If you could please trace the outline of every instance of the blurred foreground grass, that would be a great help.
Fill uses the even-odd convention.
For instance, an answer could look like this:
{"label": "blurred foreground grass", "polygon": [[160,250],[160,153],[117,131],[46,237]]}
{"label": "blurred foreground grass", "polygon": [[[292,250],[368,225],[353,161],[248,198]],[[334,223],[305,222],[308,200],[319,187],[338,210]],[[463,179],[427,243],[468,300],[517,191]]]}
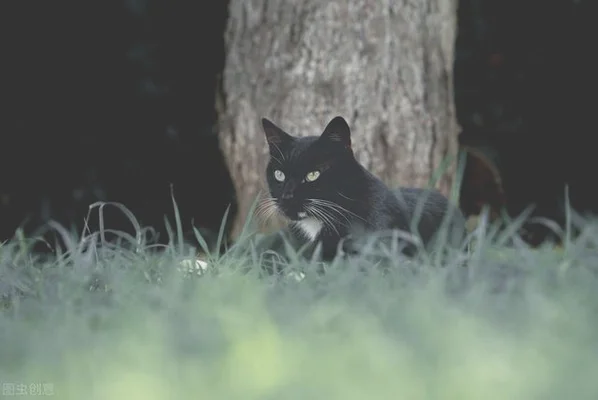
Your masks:
{"label": "blurred foreground grass", "polygon": [[268,276],[262,274],[249,253],[217,259],[201,277],[180,272],[179,263],[191,254],[185,246],[173,245],[158,253],[142,246],[104,246],[75,239],[66,253],[45,261],[33,255],[25,242],[6,243],[0,249],[0,398],[40,398],[31,383],[45,384],[46,396],[59,399],[327,399],[478,399],[598,399],[598,255],[591,247],[598,225],[591,225],[582,236],[559,253],[549,249],[506,248],[481,244],[464,260],[437,265],[423,259],[414,264],[397,257],[390,257],[385,271],[358,260],[330,265],[326,274],[317,274],[315,266],[295,262],[287,268],[303,270],[305,277],[301,282],[284,275]]}

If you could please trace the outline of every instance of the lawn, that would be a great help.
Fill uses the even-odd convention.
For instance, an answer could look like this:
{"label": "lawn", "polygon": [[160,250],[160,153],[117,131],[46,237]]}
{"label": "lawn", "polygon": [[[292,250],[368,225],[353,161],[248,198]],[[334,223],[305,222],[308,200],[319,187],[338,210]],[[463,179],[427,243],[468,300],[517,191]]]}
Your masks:
{"label": "lawn", "polygon": [[19,237],[0,248],[0,398],[114,399],[277,399],[414,399],[496,400],[537,399],[598,399],[598,251],[598,223],[588,222],[579,238],[566,242],[560,251],[549,247],[530,249],[519,243],[506,247],[499,238],[480,227],[475,248],[468,253],[454,253],[443,259],[427,258],[409,261],[394,253],[378,259],[376,266],[366,257],[341,261],[325,266],[291,257],[282,274],[268,275],[261,268],[257,237],[248,236],[244,243],[223,256],[208,257],[208,270],[187,272],[180,264],[198,251],[175,238],[167,248],[154,248],[139,238],[124,237],[120,245],[103,242],[101,232],[78,235],[62,232],[67,246],[53,258],[43,258],[31,253],[32,240]]}

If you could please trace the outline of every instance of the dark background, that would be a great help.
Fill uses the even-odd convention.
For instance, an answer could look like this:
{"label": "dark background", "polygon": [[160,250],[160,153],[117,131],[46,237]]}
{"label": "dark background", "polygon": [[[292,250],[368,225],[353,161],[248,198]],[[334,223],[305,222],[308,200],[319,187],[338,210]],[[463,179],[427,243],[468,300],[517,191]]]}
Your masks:
{"label": "dark background", "polygon": [[[456,46],[455,79],[455,96],[459,123],[463,129],[460,139],[462,144],[481,145],[499,170],[506,201],[505,205],[512,216],[516,216],[532,203],[535,207],[534,215],[547,217],[562,223],[564,219],[564,192],[568,184],[570,203],[577,212],[586,213],[598,211],[598,191],[595,186],[598,163],[595,141],[597,132],[594,114],[597,106],[598,36],[598,2],[590,0],[461,0],[459,12],[459,33]],[[544,237],[541,227],[535,227],[537,237],[529,239],[536,243]],[[461,202],[471,202],[467,195],[472,192],[465,187]]]}
{"label": "dark background", "polygon": [[[165,242],[164,215],[172,219],[171,186],[188,233],[192,224],[216,231],[227,205],[234,202],[233,187],[218,148],[215,103],[215,88],[224,64],[224,32],[227,15],[227,1],[200,2],[187,0],[133,0],[125,1],[4,1],[0,7],[0,240],[11,238],[19,225],[29,234],[49,218],[80,230],[89,205],[97,200],[123,202],[144,225],[153,226]],[[597,161],[594,144],[598,61],[596,41],[598,30],[596,0],[460,0],[455,69],[455,95],[463,145],[480,150],[485,167],[491,166],[500,177],[505,198],[495,203],[505,205],[513,216],[529,204],[536,204],[537,214],[561,220],[564,185],[569,184],[573,205],[582,212],[598,210],[598,191],[594,189]],[[482,190],[483,184],[469,177],[464,184],[462,206],[471,214],[482,201],[493,201],[491,191]],[[106,224],[115,229],[131,229],[129,224],[119,211],[106,214]],[[92,230],[98,220],[91,218]]]}

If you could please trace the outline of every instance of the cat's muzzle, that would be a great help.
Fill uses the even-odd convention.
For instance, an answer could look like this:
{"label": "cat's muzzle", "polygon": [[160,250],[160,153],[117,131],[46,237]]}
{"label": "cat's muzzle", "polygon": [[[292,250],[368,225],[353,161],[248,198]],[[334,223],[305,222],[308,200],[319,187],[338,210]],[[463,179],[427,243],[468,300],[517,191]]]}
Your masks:
{"label": "cat's muzzle", "polygon": [[282,205],[281,209],[287,218],[288,218],[293,221],[298,221],[308,217],[308,214],[304,211],[302,207],[298,206],[291,205],[285,204],[286,205]]}

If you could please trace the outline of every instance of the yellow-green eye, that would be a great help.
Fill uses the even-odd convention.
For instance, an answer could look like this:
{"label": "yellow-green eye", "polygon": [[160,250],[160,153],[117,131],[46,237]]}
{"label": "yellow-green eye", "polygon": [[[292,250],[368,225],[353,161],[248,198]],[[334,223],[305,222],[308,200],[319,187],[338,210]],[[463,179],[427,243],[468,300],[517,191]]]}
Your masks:
{"label": "yellow-green eye", "polygon": [[282,171],[278,170],[275,170],[274,172],[274,176],[277,181],[282,182],[285,180],[285,175]]}
{"label": "yellow-green eye", "polygon": [[318,171],[312,171],[307,174],[305,178],[307,182],[312,182],[316,180],[320,176],[320,172]]}

